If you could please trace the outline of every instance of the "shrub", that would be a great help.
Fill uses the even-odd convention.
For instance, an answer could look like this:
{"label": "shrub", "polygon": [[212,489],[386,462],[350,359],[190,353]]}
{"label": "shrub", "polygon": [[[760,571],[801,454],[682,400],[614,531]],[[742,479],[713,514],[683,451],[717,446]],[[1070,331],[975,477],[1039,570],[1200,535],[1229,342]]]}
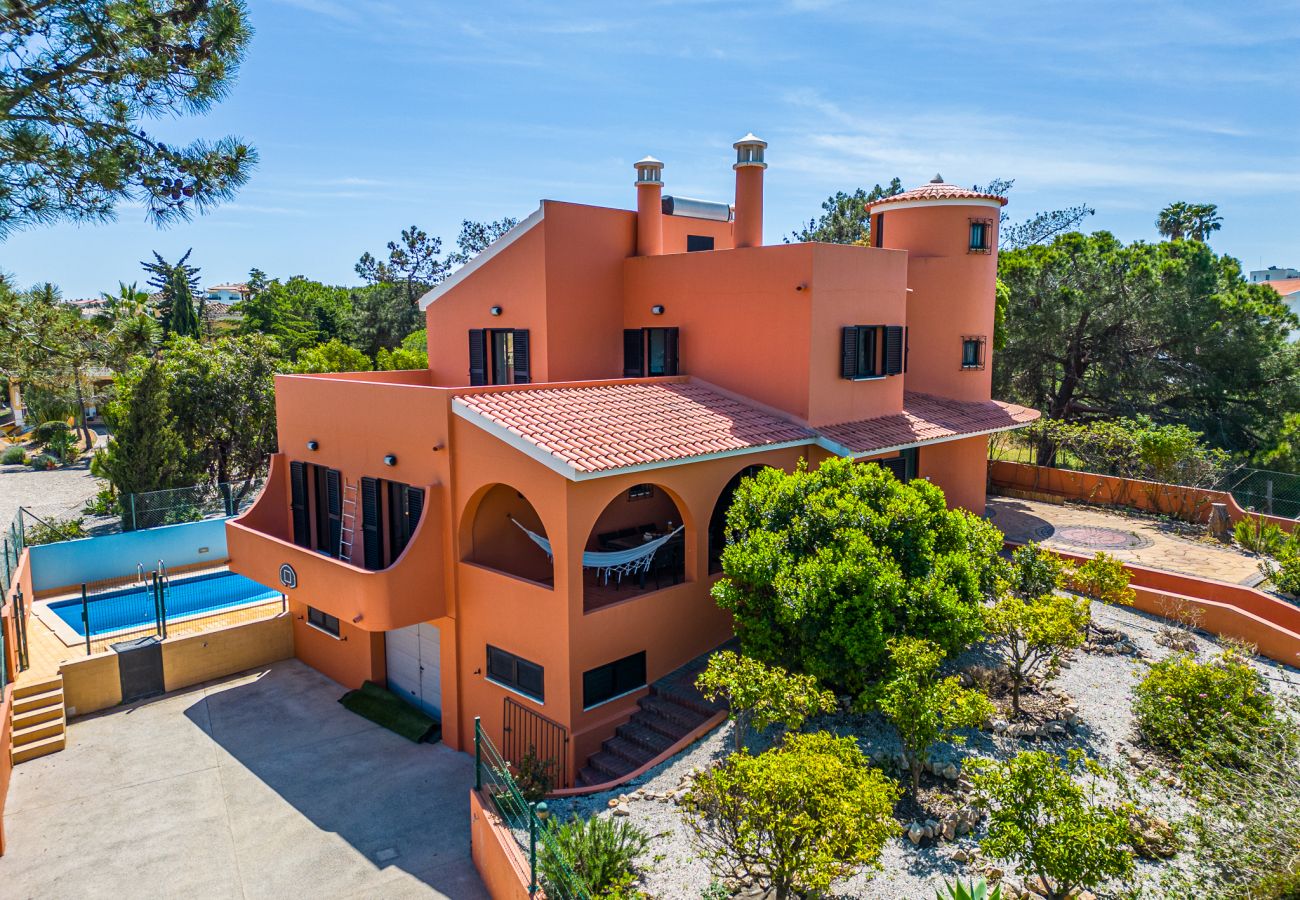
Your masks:
{"label": "shrub", "polygon": [[1064,758],[1042,751],[1026,751],[1002,763],[979,759],[972,764],[973,782],[981,805],[989,809],[988,834],[980,844],[983,851],[994,858],[1017,861],[1022,869],[1041,878],[1047,900],[1065,900],[1074,890],[1094,887],[1103,879],[1128,877],[1133,868],[1133,855],[1127,844],[1130,837],[1129,806],[1104,804],[1101,797],[1105,769],[1078,750],[1070,750]]}
{"label": "shrub", "polygon": [[882,684],[864,694],[864,700],[878,707],[899,732],[910,771],[913,793],[919,792],[922,766],[934,744],[941,742],[961,743],[962,738],[954,734],[954,729],[976,727],[989,718],[994,710],[992,703],[979,691],[963,688],[957,677],[939,678],[938,672],[945,653],[931,642],[913,638],[900,638],[889,641],[892,671]]}
{"label": "shrub", "polygon": [[883,845],[898,830],[891,811],[899,795],[898,786],[867,762],[855,741],[822,732],[787,735],[779,746],[755,757],[742,750],[698,775],[681,804],[700,854],[731,874],[752,877],[782,900],[797,894],[823,894],[834,881],[877,862]]}
{"label": "shrub", "polygon": [[556,761],[552,759],[542,759],[538,756],[534,747],[530,747],[510,773],[526,802],[539,802],[554,788]]}
{"label": "shrub", "polygon": [[1235,540],[1243,549],[1257,554],[1275,556],[1286,542],[1286,535],[1278,525],[1256,516],[1247,516],[1237,521],[1233,530]]}
{"label": "shrub", "polygon": [[22,465],[27,463],[27,455],[24,449],[18,446],[11,446],[5,450],[2,456],[0,456],[0,463],[7,464],[15,464]]}
{"label": "shrub", "polygon": [[[551,829],[555,850],[548,841],[538,841],[538,865],[543,884],[562,886],[570,884],[565,865],[592,891],[592,897],[621,897],[627,895],[635,874],[633,867],[634,859],[648,849],[651,840],[645,832],[626,821],[609,817],[592,816],[584,821],[575,817],[568,822]],[[565,896],[563,889],[558,889],[555,896]]]}
{"label": "shrub", "polygon": [[117,511],[117,499],[115,491],[109,486],[98,491],[94,498],[86,502],[82,511],[87,515],[102,516],[114,515]]}
{"label": "shrub", "polygon": [[1088,600],[1054,593],[1028,599],[1010,591],[985,610],[985,627],[989,635],[1002,649],[1012,675],[1012,709],[1019,716],[1021,692],[1028,680],[1036,675],[1048,678],[1054,677],[1063,653],[1082,644],[1089,619]]}
{"label": "shrub", "polygon": [[958,880],[946,884],[942,890],[936,892],[936,900],[1002,900],[1001,885],[995,886],[991,891],[984,878],[979,879],[964,883]]}
{"label": "shrub", "polygon": [[733,722],[734,749],[742,749],[751,726],[761,732],[778,723],[790,730],[798,730],[808,716],[831,711],[836,707],[833,692],[819,689],[815,678],[807,675],[790,674],[780,667],[769,667],[758,661],[731,651],[722,651],[712,655],[706,669],[697,677],[696,686],[707,699],[726,698]]}
{"label": "shrub", "polygon": [[1200,662],[1189,654],[1176,654],[1155,663],[1134,690],[1133,711],[1141,734],[1150,745],[1181,761],[1188,761],[1208,754],[1219,764],[1239,763],[1239,749],[1222,741],[1224,733],[1255,734],[1277,723],[1273,704],[1258,673],[1236,653],[1229,651],[1207,662]]}
{"label": "shrub", "polygon": [[1004,539],[997,529],[969,513],[947,509],[942,491],[922,479],[903,484],[881,467],[834,458],[809,471],[803,464],[792,474],[769,468],[741,482],[727,516],[727,545],[722,555],[723,576],[712,589],[719,606],[731,612],[745,655],[816,677],[821,684],[856,696],[888,668],[887,639],[908,634],[930,640],[952,654],[980,637],[980,602],[993,592],[1002,564],[998,556]]}
{"label": "shrub", "polygon": [[70,433],[70,428],[65,421],[46,421],[34,427],[32,435],[36,442],[47,447],[59,435],[65,435]]}
{"label": "shrub", "polygon": [[75,434],[68,430],[55,432],[45,447],[47,454],[65,464],[75,462],[80,455],[80,448]]}
{"label": "shrub", "polygon": [[1066,576],[1071,587],[1080,593],[1109,604],[1127,606],[1132,605],[1137,597],[1130,585],[1131,575],[1120,560],[1103,552],[1098,552],[1093,558],[1071,569]]}
{"label": "shrub", "polygon": [[66,519],[51,518],[39,521],[25,532],[25,544],[34,545],[53,543],[83,538],[88,536],[83,524],[84,520],[80,516]]}
{"label": "shrub", "polygon": [[1009,589],[1024,600],[1032,600],[1053,592],[1065,586],[1068,571],[1066,562],[1058,555],[1033,543],[1016,548],[1012,554],[1009,581]]}
{"label": "shrub", "polygon": [[29,467],[38,471],[53,469],[59,466],[59,461],[53,457],[46,454],[38,454],[29,458],[28,463]]}
{"label": "shrub", "polygon": [[1300,527],[1297,527],[1275,551],[1276,563],[1266,561],[1260,565],[1261,571],[1279,591],[1293,595],[1300,595]]}

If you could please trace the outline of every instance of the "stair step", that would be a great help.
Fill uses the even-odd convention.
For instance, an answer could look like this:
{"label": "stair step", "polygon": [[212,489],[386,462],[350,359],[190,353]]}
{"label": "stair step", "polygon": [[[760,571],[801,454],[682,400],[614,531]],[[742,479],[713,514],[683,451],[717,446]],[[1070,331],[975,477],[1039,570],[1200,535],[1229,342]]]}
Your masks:
{"label": "stair step", "polygon": [[726,708],[724,703],[708,701],[693,688],[663,687],[657,686],[652,690],[653,694],[708,717]]}
{"label": "stair step", "polygon": [[690,730],[680,723],[648,711],[643,711],[634,717],[634,721],[641,727],[651,731],[670,742],[675,742]]}
{"label": "stair step", "polygon": [[588,761],[588,766],[597,772],[605,776],[604,780],[612,780],[633,771],[636,767],[626,760],[603,750],[592,755]]}
{"label": "stair step", "polygon": [[38,693],[29,694],[19,699],[14,700],[12,708],[14,713],[21,713],[52,706],[62,708],[64,704],[64,696],[61,686],[59,688]]}
{"label": "stair step", "polygon": [[603,751],[610,753],[626,761],[634,768],[638,768],[653,759],[656,754],[644,747],[625,738],[617,736],[603,743]]}
{"label": "stair step", "polygon": [[641,720],[642,713],[634,716],[630,721],[616,728],[616,735],[644,747],[654,755],[664,752],[676,742],[670,736],[662,733],[645,724]]}
{"label": "stair step", "polygon": [[683,733],[696,727],[707,719],[707,715],[677,703],[668,698],[656,695],[640,699],[639,704],[642,709],[684,726]]}
{"label": "stair step", "polygon": [[599,785],[611,779],[603,775],[590,767],[584,766],[579,773],[577,781],[580,787]]}
{"label": "stair step", "polygon": [[14,747],[25,746],[50,737],[61,735],[65,732],[65,723],[63,717],[17,728],[16,722],[12,732],[12,743]]}
{"label": "stair step", "polygon": [[12,747],[12,759],[14,764],[25,762],[63,750],[66,745],[66,733],[62,733],[24,745],[20,747],[16,746]]}
{"label": "stair step", "polygon": [[62,719],[64,715],[64,708],[56,704],[21,713],[13,713],[12,718],[12,726],[14,730],[57,719]]}
{"label": "stair step", "polygon": [[38,681],[25,681],[14,686],[13,696],[15,700],[56,690],[63,690],[63,680],[61,675]]}

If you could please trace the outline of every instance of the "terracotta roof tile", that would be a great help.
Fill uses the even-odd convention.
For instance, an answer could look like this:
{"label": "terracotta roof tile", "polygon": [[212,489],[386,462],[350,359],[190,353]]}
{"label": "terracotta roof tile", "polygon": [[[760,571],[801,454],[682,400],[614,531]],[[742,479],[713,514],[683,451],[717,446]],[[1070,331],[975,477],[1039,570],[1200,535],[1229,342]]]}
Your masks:
{"label": "terracotta roof tile", "polygon": [[647,463],[684,460],[701,455],[803,441],[811,443],[817,437],[811,429],[696,383],[644,383],[562,388],[522,388],[517,390],[459,395],[455,401],[488,422],[506,428],[581,472],[598,472]]}
{"label": "terracotta roof tile", "polygon": [[995,200],[1006,206],[1007,198],[997,195],[979,192],[953,184],[932,181],[920,187],[899,194],[873,201],[869,206],[874,207],[892,203],[922,200]]}
{"label": "terracotta roof tile", "polygon": [[1300,290],[1300,277],[1293,279],[1282,279],[1259,283],[1265,284],[1273,288],[1279,294],[1285,296]]}
{"label": "terracotta roof tile", "polygon": [[822,436],[856,454],[865,453],[913,444],[1018,427],[1034,421],[1041,415],[1035,410],[998,401],[961,401],[908,391],[904,397],[904,409],[901,413],[823,427],[818,430]]}

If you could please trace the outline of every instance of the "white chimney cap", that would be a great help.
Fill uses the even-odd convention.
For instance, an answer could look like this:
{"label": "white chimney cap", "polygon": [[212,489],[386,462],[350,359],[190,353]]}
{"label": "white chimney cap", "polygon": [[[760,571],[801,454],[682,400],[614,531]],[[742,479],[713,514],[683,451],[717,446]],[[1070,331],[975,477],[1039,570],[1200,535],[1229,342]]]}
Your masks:
{"label": "white chimney cap", "polygon": [[733,144],[733,148],[738,149],[743,146],[757,146],[763,148],[768,146],[767,142],[759,138],[751,132]]}
{"label": "white chimney cap", "polygon": [[664,164],[663,162],[651,156],[647,156],[633,164],[637,168],[650,168],[652,167],[663,168]]}

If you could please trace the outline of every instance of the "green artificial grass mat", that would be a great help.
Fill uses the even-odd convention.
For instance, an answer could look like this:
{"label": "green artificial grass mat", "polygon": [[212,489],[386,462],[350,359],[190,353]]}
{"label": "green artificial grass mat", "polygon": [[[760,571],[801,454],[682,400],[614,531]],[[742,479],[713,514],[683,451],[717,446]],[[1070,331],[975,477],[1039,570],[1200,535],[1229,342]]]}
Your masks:
{"label": "green artificial grass mat", "polygon": [[346,709],[414,742],[434,742],[440,739],[440,723],[418,709],[408,704],[395,694],[375,683],[366,680],[361,689],[347,692],[339,701]]}

